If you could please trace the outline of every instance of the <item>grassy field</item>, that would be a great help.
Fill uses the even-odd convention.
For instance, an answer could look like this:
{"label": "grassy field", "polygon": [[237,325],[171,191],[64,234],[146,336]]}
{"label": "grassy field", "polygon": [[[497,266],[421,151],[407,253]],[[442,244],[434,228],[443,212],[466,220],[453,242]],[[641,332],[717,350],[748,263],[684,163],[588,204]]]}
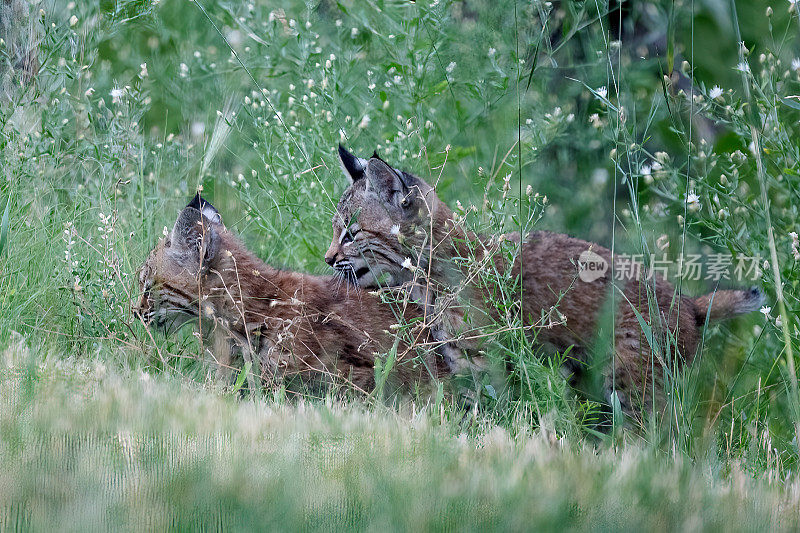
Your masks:
{"label": "grassy field", "polygon": [[[710,529],[715,530],[796,529],[800,520],[798,465],[800,406],[794,356],[800,351],[797,291],[800,91],[800,19],[793,3],[635,2],[621,13],[615,2],[427,1],[103,1],[98,3],[9,1],[0,11],[0,529],[81,529],[111,523],[133,528],[328,529]],[[346,185],[335,154],[338,142],[365,156],[376,150],[389,162],[437,183],[437,192],[477,231],[548,229],[568,233],[641,258],[649,268],[668,258],[670,280],[696,296],[719,287],[758,286],[768,297],[761,312],[707,329],[698,363],[668,379],[669,414],[647,420],[640,432],[622,428],[595,383],[576,396],[552,362],[518,335],[498,335],[488,355],[509,373],[477,384],[480,395],[467,413],[449,395],[418,396],[396,403],[341,393],[293,398],[271,391],[256,399],[229,393],[218,383],[190,328],[169,336],[145,329],[129,310],[137,295],[136,269],[198,187],[258,256],[277,267],[324,274],[332,211]],[[700,256],[704,275],[679,277],[676,267],[680,254]],[[714,276],[710,266],[726,259],[725,275]]]}

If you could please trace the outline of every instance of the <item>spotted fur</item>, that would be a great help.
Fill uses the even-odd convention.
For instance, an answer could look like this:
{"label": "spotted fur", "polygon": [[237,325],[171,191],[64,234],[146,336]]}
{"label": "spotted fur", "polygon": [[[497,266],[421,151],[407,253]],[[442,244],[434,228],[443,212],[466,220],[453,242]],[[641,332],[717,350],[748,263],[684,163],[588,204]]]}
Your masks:
{"label": "spotted fur", "polygon": [[[572,346],[566,370],[574,381],[588,361],[588,349],[596,339],[599,315],[610,296],[615,299],[614,360],[605,370],[608,397],[614,391],[628,415],[664,405],[663,387],[651,385],[663,377],[665,369],[691,362],[697,351],[705,322],[757,310],[763,299],[759,290],[722,290],[696,299],[677,294],[672,284],[660,277],[647,281],[636,275],[611,286],[609,274],[587,283],[578,277],[578,259],[589,249],[610,265],[622,266],[607,248],[565,235],[535,231],[526,237],[516,261],[510,266],[512,279],[521,279],[521,307],[523,325],[536,330],[537,340],[564,352]],[[459,348],[452,372],[481,366],[479,326],[499,317],[485,289],[472,281],[475,267],[507,271],[509,266],[498,252],[502,239],[484,237],[465,230],[424,179],[393,168],[376,155],[365,162],[360,173],[347,173],[351,186],[344,192],[333,220],[334,237],[324,260],[362,287],[403,286],[431,319],[434,336]],[[652,343],[669,350],[653,349],[639,322],[639,316],[650,326]],[[475,257],[470,266],[452,260],[456,257]],[[505,238],[519,244],[518,233]],[[653,321],[650,302],[658,303],[652,310],[659,317]]]}
{"label": "spotted fur", "polygon": [[[243,358],[252,361],[263,386],[273,385],[289,377],[299,377],[304,382],[347,380],[358,389],[369,392],[375,385],[375,355],[390,352],[395,344],[395,335],[389,331],[393,324],[411,322],[416,316],[414,305],[404,312],[357,288],[339,294],[333,288],[334,278],[277,270],[261,261],[224,227],[217,211],[198,195],[180,214],[169,236],[159,242],[139,271],[140,298],[133,311],[146,324],[172,329],[190,322],[200,327],[223,376]],[[396,385],[408,388],[415,381],[426,382],[445,373],[443,363],[431,352],[419,363],[410,338],[424,344],[430,340],[426,331],[416,326],[398,343],[396,370],[393,375]]]}

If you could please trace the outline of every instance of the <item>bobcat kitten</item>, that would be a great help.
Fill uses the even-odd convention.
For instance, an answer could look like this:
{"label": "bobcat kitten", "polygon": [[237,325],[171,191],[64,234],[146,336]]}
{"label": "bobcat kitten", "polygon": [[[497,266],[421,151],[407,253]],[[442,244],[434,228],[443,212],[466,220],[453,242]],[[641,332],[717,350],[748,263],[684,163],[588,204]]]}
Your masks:
{"label": "bobcat kitten", "polygon": [[[178,327],[188,322],[195,322],[209,341],[222,374],[234,364],[233,357],[241,355],[252,361],[265,387],[285,377],[299,377],[306,382],[320,382],[334,376],[349,380],[358,390],[369,391],[375,386],[374,353],[386,353],[394,347],[395,336],[387,331],[393,324],[414,318],[413,311],[395,314],[392,306],[383,304],[376,297],[358,289],[337,295],[332,278],[278,270],[262,262],[225,228],[216,209],[198,194],[180,214],[170,234],[159,242],[139,271],[140,298],[133,311],[145,324]],[[394,376],[398,385],[407,385],[445,373],[439,358],[430,358],[416,368],[410,363],[415,351],[406,342],[400,342],[397,349],[397,361]],[[426,332],[416,328],[412,335],[424,342]]]}
{"label": "bobcat kitten", "polygon": [[[422,179],[390,166],[375,154],[367,161],[339,147],[340,162],[351,184],[342,196],[333,220],[333,239],[324,260],[361,287],[404,286],[432,320],[433,336],[439,340],[449,341],[462,350],[449,352],[463,359],[448,361],[454,371],[481,365],[476,332],[481,324],[498,318],[484,287],[474,281],[474,265],[457,264],[452,258],[474,256],[480,267],[507,271],[508,266],[498,252],[500,239],[489,239],[464,230],[430,185]],[[651,385],[663,377],[663,369],[675,356],[653,354],[635,313],[652,326],[653,335],[664,346],[671,344],[680,352],[679,364],[690,363],[698,350],[702,329],[707,322],[757,310],[763,299],[758,290],[722,290],[697,298],[677,295],[673,286],[665,279],[646,280],[639,274],[611,285],[610,272],[590,281],[579,280],[577,265],[581,255],[591,251],[599,261],[622,266],[605,247],[564,235],[536,230],[527,236],[511,269],[511,277],[522,282],[522,321],[525,326],[537,329],[537,340],[551,345],[562,352],[573,346],[566,370],[576,379],[588,359],[588,350],[596,336],[599,315],[610,294],[615,291],[614,363],[604,370],[607,398],[615,391],[626,414],[663,405],[663,387]],[[657,317],[651,316],[647,289],[657,302]],[[459,297],[470,305],[459,307]],[[477,318],[466,318],[467,310]]]}

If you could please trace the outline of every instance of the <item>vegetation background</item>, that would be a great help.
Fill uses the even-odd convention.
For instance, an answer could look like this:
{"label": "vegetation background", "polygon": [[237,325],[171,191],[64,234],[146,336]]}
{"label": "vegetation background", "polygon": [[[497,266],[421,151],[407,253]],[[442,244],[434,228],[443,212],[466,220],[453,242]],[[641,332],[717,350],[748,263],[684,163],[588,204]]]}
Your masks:
{"label": "vegetation background", "polygon": [[[664,2],[434,0],[430,1],[121,1],[3,0],[0,11],[0,529],[96,526],[106,522],[134,527],[462,529],[795,529],[800,521],[797,453],[800,410],[794,358],[799,349],[797,328],[799,147],[796,142],[800,104],[800,21],[795,3],[700,0]],[[445,397],[398,406],[372,398],[343,401],[338,397],[242,399],[212,383],[191,330],[172,337],[146,330],[130,315],[137,267],[198,186],[258,255],[273,265],[323,274],[331,215],[345,183],[335,155],[339,142],[361,154],[377,151],[393,164],[438,183],[436,191],[476,229],[488,232],[537,228],[566,232],[635,255],[697,253],[761,258],[755,281],[721,280],[720,285],[755,284],[769,296],[762,313],[708,329],[699,363],[668,381],[672,409],[637,432],[604,427],[608,409],[592,394],[576,399],[555,366],[512,338],[498,341],[495,357],[513,354],[513,372],[502,391],[486,383],[476,408],[466,414]],[[681,281],[682,290],[696,295],[715,289],[714,280]]]}

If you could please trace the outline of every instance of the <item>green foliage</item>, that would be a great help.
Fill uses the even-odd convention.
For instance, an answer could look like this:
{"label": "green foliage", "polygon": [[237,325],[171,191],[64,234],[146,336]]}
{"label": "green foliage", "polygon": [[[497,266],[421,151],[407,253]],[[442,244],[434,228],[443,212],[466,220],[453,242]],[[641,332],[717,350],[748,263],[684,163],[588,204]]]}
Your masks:
{"label": "green foliage", "polygon": [[[731,531],[792,530],[798,527],[796,490],[782,491],[779,480],[753,479],[737,464],[726,465],[713,457],[694,462],[680,456],[665,460],[661,454],[636,446],[600,449],[560,438],[549,428],[531,434],[524,425],[506,430],[492,424],[476,439],[460,436],[456,425],[438,423],[439,413],[429,410],[408,414],[374,412],[359,403],[282,406],[238,401],[172,378],[120,370],[97,361],[59,359],[25,372],[0,370],[0,426],[5,436],[0,442],[0,524],[11,529],[47,529],[56,520],[75,529],[112,525],[126,529],[265,529],[498,530],[561,530],[567,523],[573,529],[630,530],[698,528]],[[91,395],[76,395],[74,391],[90,389]]]}
{"label": "green foliage", "polygon": [[[38,42],[39,72],[29,84],[14,61],[20,46],[0,43],[0,166],[0,360],[0,482],[13,502],[37,500],[17,517],[33,527],[56,515],[77,526],[94,518],[80,510],[118,509],[121,524],[153,515],[153,525],[190,524],[170,515],[163,502],[215,518],[215,500],[240,510],[243,524],[332,524],[363,528],[559,528],[570,522],[581,528],[703,527],[745,529],[765,519],[796,527],[790,480],[795,480],[800,410],[789,352],[800,353],[797,220],[800,188],[798,14],[782,3],[768,16],[760,2],[736,2],[741,28],[737,31],[731,9],[711,1],[636,4],[619,27],[606,2],[429,1],[69,2],[59,0],[41,16],[19,12]],[[720,285],[755,285],[767,291],[770,310],[704,331],[703,355],[685,372],[668,376],[669,412],[651,419],[639,436],[625,431],[619,403],[591,388],[576,396],[558,369],[570,351],[545,358],[515,317],[517,287],[507,273],[484,269],[479,277],[503,320],[486,330],[492,373],[457,384],[468,392],[461,398],[439,383],[433,396],[417,395],[412,406],[384,398],[383,390],[352,405],[315,392],[289,402],[283,388],[262,399],[241,400],[246,371],[239,373],[232,395],[218,391],[198,340],[188,329],[169,335],[144,329],[129,313],[137,294],[136,268],[198,187],[259,256],[277,267],[322,273],[334,207],[346,185],[335,155],[340,142],[361,156],[373,153],[430,181],[469,228],[489,234],[545,228],[565,232],[651,260],[689,253],[758,257],[759,275],[747,280],[720,280]],[[109,479],[134,480],[161,505],[151,515],[120,492],[105,494]],[[664,32],[664,50],[652,50],[634,39],[640,29]],[[695,295],[715,290],[718,280],[682,280],[681,291]],[[49,432],[93,436],[50,447],[37,446]],[[380,356],[377,381],[388,384],[396,353]],[[50,492],[36,500],[41,463]],[[316,493],[303,482],[320,470],[323,481]],[[0,528],[9,521],[6,501],[0,499]],[[598,354],[592,369],[598,375],[608,354]],[[66,486],[84,486],[82,501]],[[161,460],[185,455],[161,471]],[[474,254],[454,261],[474,265]],[[326,450],[345,450],[334,461]],[[516,247],[502,248],[511,261]]]}
{"label": "green foliage", "polygon": [[3,210],[3,214],[1,219],[0,217],[0,257],[4,250],[8,238],[9,226],[9,215],[11,204],[11,197],[6,202],[5,208]]}

